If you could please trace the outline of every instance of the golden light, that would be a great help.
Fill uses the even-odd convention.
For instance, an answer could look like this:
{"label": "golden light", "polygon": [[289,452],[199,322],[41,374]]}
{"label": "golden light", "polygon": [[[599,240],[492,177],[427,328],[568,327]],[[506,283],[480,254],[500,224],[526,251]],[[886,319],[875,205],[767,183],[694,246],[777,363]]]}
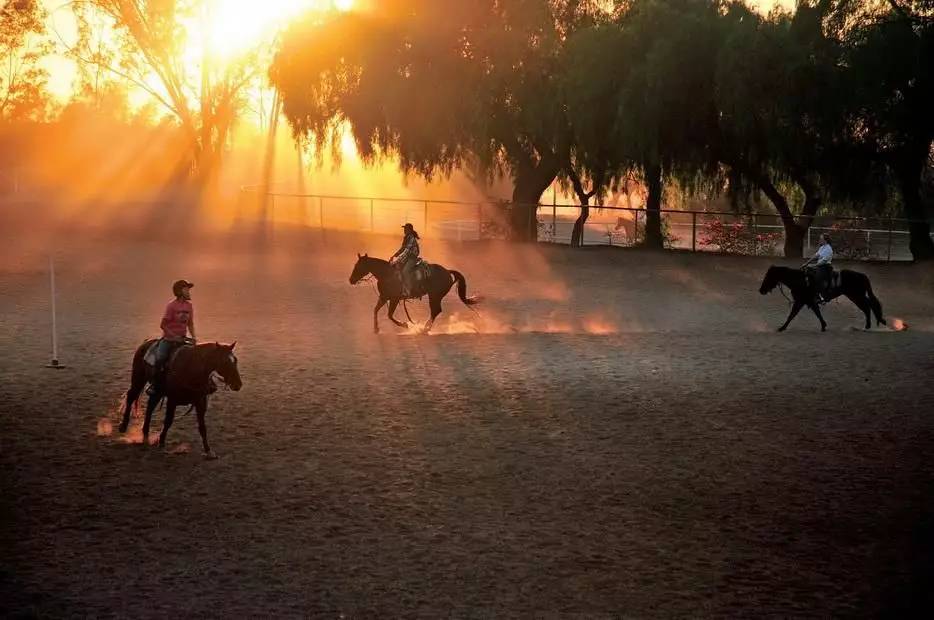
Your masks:
{"label": "golden light", "polygon": [[254,0],[208,0],[204,17],[207,32],[201,32],[201,27],[195,23],[190,24],[188,30],[190,47],[201,48],[205,38],[212,56],[230,58],[271,40],[277,31],[287,24],[289,19],[309,10],[329,10],[348,11],[353,8],[354,0],[262,0],[258,3]]}

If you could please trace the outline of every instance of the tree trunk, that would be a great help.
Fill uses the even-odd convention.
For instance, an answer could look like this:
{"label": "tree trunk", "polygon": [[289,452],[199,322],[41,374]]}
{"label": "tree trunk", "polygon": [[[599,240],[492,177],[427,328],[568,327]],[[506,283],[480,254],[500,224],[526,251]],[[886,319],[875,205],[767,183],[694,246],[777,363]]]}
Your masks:
{"label": "tree trunk", "polygon": [[664,249],[664,243],[661,222],[662,176],[661,166],[657,164],[650,164],[645,167],[646,180],[648,187],[648,194],[646,204],[646,217],[644,246],[653,249]]}
{"label": "tree trunk", "polygon": [[784,235],[784,242],[783,253],[786,258],[801,258],[804,254],[804,241],[808,228],[801,226],[794,222],[794,219],[786,220],[783,217]]}
{"label": "tree trunk", "polygon": [[797,181],[805,193],[805,200],[800,217],[796,219],[787,207],[787,201],[781,200],[785,205],[785,209],[779,209],[785,231],[784,256],[788,258],[804,258],[804,241],[815,216],[822,203],[822,198],[815,185],[808,180],[801,179]]}
{"label": "tree trunk", "polygon": [[921,195],[921,178],[927,155],[928,144],[924,148],[913,149],[916,153],[904,155],[897,163],[895,169],[904,206],[904,214],[906,219],[910,220],[908,225],[910,237],[909,246],[912,256],[915,261],[934,259],[934,242],[930,235],[931,230],[927,211]]}
{"label": "tree trunk", "polygon": [[788,258],[800,258],[804,256],[804,239],[818,210],[823,202],[819,193],[809,179],[803,177],[797,180],[805,193],[805,204],[802,211],[802,222],[798,222],[788,205],[787,201],[770,180],[767,175],[763,173],[759,174],[748,171],[744,172],[770,200],[781,218],[784,229],[784,240],[783,255]]}
{"label": "tree trunk", "polygon": [[543,159],[536,165],[530,163],[519,166],[516,170],[510,217],[511,238],[516,241],[529,242],[537,241],[537,208],[542,194],[550,185],[557,175],[557,166],[549,160]]}
{"label": "tree trunk", "polygon": [[583,237],[584,227],[589,216],[589,205],[587,202],[583,202],[580,207],[580,213],[574,225],[571,238],[571,247],[582,247],[583,243]]}

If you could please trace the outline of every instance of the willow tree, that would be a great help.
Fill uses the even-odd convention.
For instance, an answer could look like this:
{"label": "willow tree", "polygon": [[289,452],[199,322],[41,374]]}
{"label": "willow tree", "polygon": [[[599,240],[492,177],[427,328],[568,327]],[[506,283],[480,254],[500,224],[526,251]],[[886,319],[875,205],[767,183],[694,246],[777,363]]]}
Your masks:
{"label": "willow tree", "polygon": [[622,34],[613,67],[619,84],[614,137],[624,148],[624,161],[632,162],[638,169],[647,188],[645,246],[660,249],[664,244],[661,217],[661,206],[664,178],[678,177],[687,182],[718,173],[711,149],[716,137],[716,116],[711,87],[723,34],[722,10],[726,4],[715,0],[647,0],[629,5],[619,15],[617,22]]}
{"label": "willow tree", "polygon": [[572,230],[571,245],[577,248],[583,244],[584,229],[590,213],[590,201],[596,197],[599,206],[605,194],[629,176],[630,170],[637,167],[638,162],[632,159],[620,137],[619,122],[627,122],[618,115],[619,96],[622,83],[620,72],[607,66],[608,58],[624,62],[625,41],[622,30],[609,20],[580,29],[570,36],[561,59],[559,76],[560,96],[567,114],[569,145],[567,162],[559,174],[559,179],[573,190],[580,204],[580,212]]}
{"label": "willow tree", "polygon": [[934,260],[934,242],[931,238],[930,220],[934,198],[930,189],[925,192],[924,175],[931,175],[934,167],[934,32],[934,3],[930,0],[889,0],[869,7],[844,5],[842,23],[856,23],[855,27],[843,31],[842,38],[846,44],[847,109],[853,143],[870,156],[875,156],[891,170],[899,190],[905,217],[909,219],[910,251],[916,260]]}
{"label": "willow tree", "polygon": [[[297,138],[315,143],[320,154],[328,143],[338,145],[337,134],[349,127],[362,159],[368,163],[395,158],[403,172],[430,179],[464,166],[478,166],[487,176],[507,175],[513,182],[511,230],[514,238],[528,241],[536,236],[535,212],[540,198],[567,161],[567,125],[555,78],[560,49],[569,34],[598,9],[599,2],[528,0],[479,0],[474,2],[442,3],[431,0],[393,0],[380,3],[365,13],[332,14],[325,17],[313,15],[293,24],[286,32],[271,68],[271,79],[281,93],[285,113]],[[331,157],[340,160],[336,149]]]}
{"label": "willow tree", "polygon": [[775,13],[765,18],[740,7],[734,7],[738,19],[731,20],[730,30],[718,62],[715,87],[721,141],[718,146],[718,157],[745,181],[764,194],[773,205],[784,227],[784,255],[802,257],[805,236],[814,218],[833,190],[833,181],[843,173],[846,160],[842,108],[845,95],[841,79],[841,50],[837,42],[823,35],[823,23],[831,3],[822,2],[814,7],[800,2],[795,14]]}

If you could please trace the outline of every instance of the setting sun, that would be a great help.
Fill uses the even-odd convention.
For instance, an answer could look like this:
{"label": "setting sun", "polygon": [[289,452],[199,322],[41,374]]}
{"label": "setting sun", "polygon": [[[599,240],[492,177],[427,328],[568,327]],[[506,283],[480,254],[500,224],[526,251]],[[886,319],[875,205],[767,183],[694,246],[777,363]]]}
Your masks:
{"label": "setting sun", "polygon": [[[275,34],[288,20],[305,11],[312,10],[330,10],[347,11],[353,8],[354,0],[265,0],[259,3],[242,0],[221,0],[208,5],[206,18],[208,25],[207,39],[212,54],[223,57],[231,57],[249,50]],[[189,27],[190,46],[200,48],[202,39],[199,25],[196,20]]]}

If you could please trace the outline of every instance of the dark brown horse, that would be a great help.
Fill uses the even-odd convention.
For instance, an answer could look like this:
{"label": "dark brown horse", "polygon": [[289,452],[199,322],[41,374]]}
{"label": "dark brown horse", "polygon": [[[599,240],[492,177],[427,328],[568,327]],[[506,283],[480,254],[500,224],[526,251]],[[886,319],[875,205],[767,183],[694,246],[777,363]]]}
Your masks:
{"label": "dark brown horse", "polygon": [[[407,323],[394,319],[394,313],[403,296],[401,279],[397,269],[389,262],[378,258],[359,255],[349,280],[352,286],[371,273],[376,279],[379,296],[374,312],[374,332],[379,333],[378,312],[388,302],[388,316],[392,322],[401,327],[407,327]],[[428,272],[428,277],[419,284],[415,296],[428,295],[431,315],[424,327],[425,332],[429,331],[438,315],[442,312],[441,301],[456,282],[459,297],[464,304],[469,306],[479,303],[477,299],[466,295],[466,281],[463,275],[455,270],[449,270],[440,265],[430,264]]]}
{"label": "dark brown horse", "polygon": [[[784,324],[779,327],[778,331],[784,331],[802,308],[806,306],[812,310],[820,321],[822,331],[826,331],[826,324],[816,301],[816,291],[812,281],[802,269],[795,269],[783,266],[772,265],[767,271],[758,292],[764,295],[772,291],[776,286],[783,285],[789,288],[792,296],[792,307],[789,315]],[[885,325],[881,304],[874,294],[868,276],[862,273],[846,269],[842,269],[839,275],[839,285],[830,288],[825,298],[828,301],[842,295],[851,300],[865,315],[865,329],[871,329],[870,312],[874,314],[878,325]]]}
{"label": "dark brown horse", "polygon": [[[193,346],[182,346],[171,360],[164,386],[164,393],[154,392],[148,399],[142,431],[144,445],[148,445],[148,436],[152,414],[160,399],[166,398],[165,418],[159,440],[159,446],[164,448],[168,431],[174,421],[175,409],[180,405],[192,405],[196,411],[199,432],[201,436],[205,455],[211,458],[216,458],[208,443],[205,416],[207,409],[207,397],[217,389],[211,377],[214,373],[218,374],[226,385],[236,392],[242,388],[237,359],[233,352],[236,343],[229,345],[210,343]],[[144,360],[145,353],[156,340],[147,340],[136,350],[132,364],[131,385],[126,394],[125,410],[119,429],[122,434],[127,430],[131,408],[138,399],[146,385],[153,377],[153,367]]]}

